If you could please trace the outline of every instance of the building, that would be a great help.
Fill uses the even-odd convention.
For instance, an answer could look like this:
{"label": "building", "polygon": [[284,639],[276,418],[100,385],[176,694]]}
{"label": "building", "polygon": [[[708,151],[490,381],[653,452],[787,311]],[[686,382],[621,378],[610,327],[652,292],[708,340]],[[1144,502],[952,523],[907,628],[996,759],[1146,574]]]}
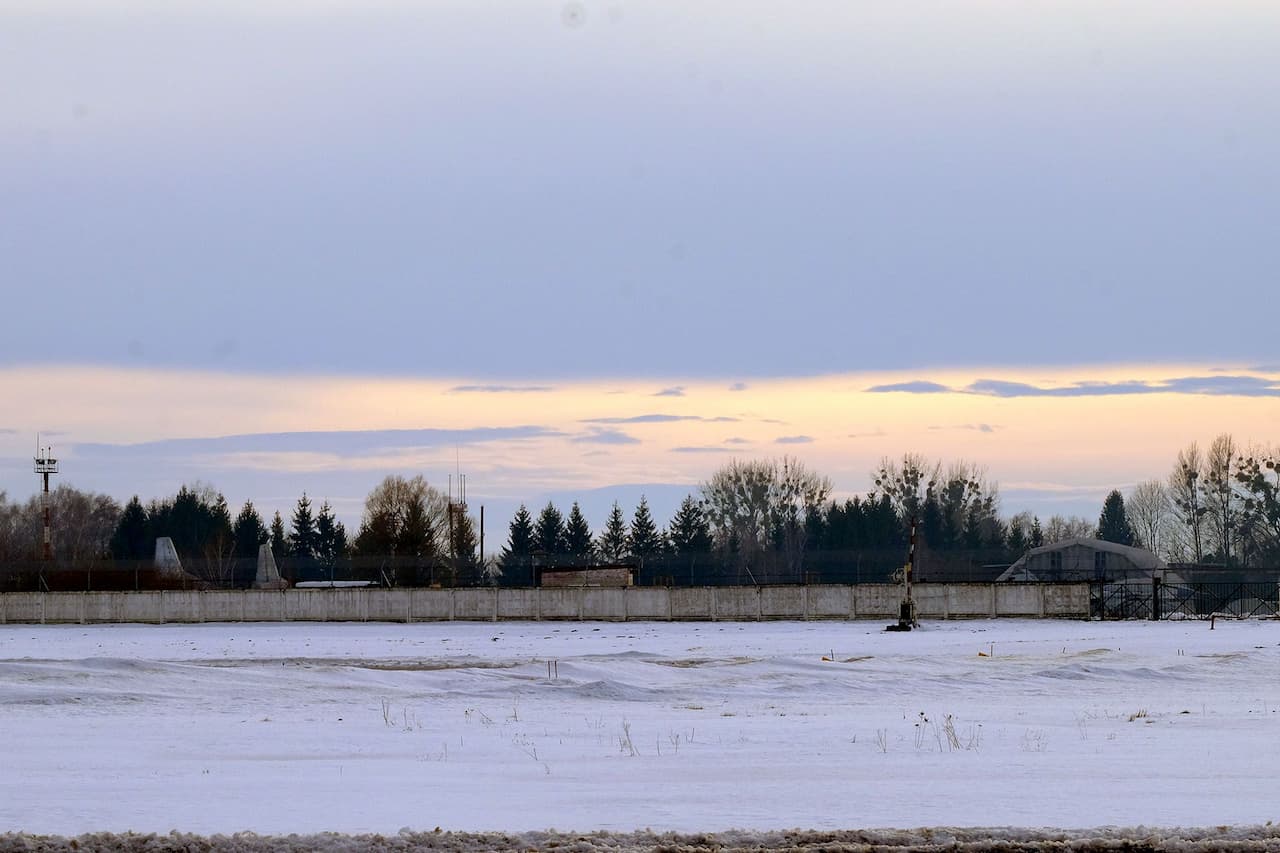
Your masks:
{"label": "building", "polygon": [[1072,538],[1029,550],[998,577],[997,582],[1111,582],[1149,578],[1165,572],[1167,566],[1159,557],[1143,548],[1123,545],[1098,539]]}

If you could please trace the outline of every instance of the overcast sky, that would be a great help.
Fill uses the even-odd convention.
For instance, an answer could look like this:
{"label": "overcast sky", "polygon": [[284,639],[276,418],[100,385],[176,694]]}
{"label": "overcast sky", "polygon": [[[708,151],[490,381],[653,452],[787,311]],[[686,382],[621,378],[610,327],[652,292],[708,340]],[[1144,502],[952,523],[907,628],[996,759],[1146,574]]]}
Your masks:
{"label": "overcast sky", "polygon": [[[432,454],[325,480],[312,469],[226,454],[325,454],[374,460],[388,448],[539,446],[529,459],[499,466],[478,449],[470,455],[473,493],[504,501],[641,483],[682,492],[732,452],[789,451],[824,464],[845,492],[866,490],[866,458],[921,448],[913,429],[987,424],[975,437],[999,435],[1001,406],[1037,413],[1047,396],[1127,425],[1159,400],[1169,447],[1229,430],[1246,440],[1278,439],[1276,288],[1280,213],[1280,6],[1269,0],[1011,2],[459,2],[0,0],[0,490],[23,497],[35,487],[28,463],[36,429],[61,432],[65,480],[121,495],[171,492],[193,475],[191,440],[226,463],[197,472],[239,499],[271,500],[317,488],[358,515],[358,501],[379,477],[413,463],[438,482],[449,468]],[[1009,433],[999,442],[929,442],[937,456],[977,458],[997,480],[1045,487],[1007,496],[1049,509],[1058,488],[1099,490],[1140,474],[1095,446],[1093,469],[1045,462],[1046,477],[1008,455]],[[787,424],[774,435],[702,434],[706,421],[668,421],[663,442],[596,418],[670,414],[676,388],[703,393],[690,418],[738,417],[750,407]],[[989,406],[953,424],[912,406],[962,398]],[[264,388],[296,403],[288,430],[263,425]],[[564,463],[542,441],[640,455]],[[835,440],[893,422],[903,430],[859,451]],[[639,398],[674,391],[616,413],[604,402],[611,389]],[[377,388],[377,403],[332,401],[332,389]],[[204,418],[175,418],[167,408],[179,389]],[[721,405],[711,390],[758,395],[749,407]],[[208,438],[277,435],[213,448]],[[467,432],[522,427],[560,435]],[[561,469],[558,483],[521,471]],[[355,433],[338,443],[305,433]],[[426,408],[396,393],[440,400]]]}

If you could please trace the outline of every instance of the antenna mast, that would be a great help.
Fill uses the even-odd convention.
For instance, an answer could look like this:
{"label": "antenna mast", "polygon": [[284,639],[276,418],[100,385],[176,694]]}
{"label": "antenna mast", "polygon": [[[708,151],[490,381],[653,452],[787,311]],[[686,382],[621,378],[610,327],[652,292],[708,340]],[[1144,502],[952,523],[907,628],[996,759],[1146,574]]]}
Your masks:
{"label": "antenna mast", "polygon": [[41,448],[39,434],[37,434],[36,451],[34,462],[34,472],[42,477],[42,494],[41,498],[43,519],[43,548],[42,559],[46,562],[52,562],[51,521],[50,476],[59,472],[57,459],[52,457],[52,446]]}

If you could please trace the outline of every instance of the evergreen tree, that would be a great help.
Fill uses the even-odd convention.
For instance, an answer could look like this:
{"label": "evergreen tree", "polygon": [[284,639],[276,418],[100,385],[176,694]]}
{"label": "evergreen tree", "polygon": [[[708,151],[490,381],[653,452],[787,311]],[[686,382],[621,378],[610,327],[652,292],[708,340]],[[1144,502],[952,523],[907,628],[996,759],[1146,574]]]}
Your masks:
{"label": "evergreen tree", "polygon": [[273,557],[278,564],[287,553],[287,543],[285,534],[283,521],[278,510],[274,514],[270,529],[270,541]]}
{"label": "evergreen tree", "polygon": [[154,538],[151,532],[151,526],[146,512],[136,494],[125,507],[110,541],[110,550],[113,558],[119,560],[140,560],[150,558],[154,553]]}
{"label": "evergreen tree", "polygon": [[1030,535],[1028,541],[1030,548],[1037,548],[1042,547],[1045,543],[1045,536],[1038,516],[1033,517]]}
{"label": "evergreen tree", "polygon": [[1120,491],[1112,490],[1106,498],[1099,519],[1096,535],[1098,539],[1124,545],[1134,545],[1134,539],[1133,529],[1128,521],[1123,497]]}
{"label": "evergreen tree", "polygon": [[306,560],[316,557],[316,535],[315,522],[311,509],[311,504],[305,492],[298,501],[291,519],[291,531],[288,542],[288,551],[290,556]]}
{"label": "evergreen tree", "polygon": [[663,538],[652,518],[646,498],[642,496],[633,516],[628,537],[628,550],[629,554],[642,560],[648,557],[661,553],[664,548]]}
{"label": "evergreen tree", "polygon": [[712,548],[712,540],[709,525],[698,502],[690,495],[685,497],[676,515],[669,526],[668,539],[673,551],[678,554],[708,553]]}
{"label": "evergreen tree", "polygon": [[257,557],[260,545],[270,540],[269,532],[265,526],[261,517],[250,500],[246,500],[233,525],[233,538],[235,542],[235,557],[242,559],[253,559]]}
{"label": "evergreen tree", "polygon": [[438,550],[434,532],[431,525],[424,498],[414,496],[405,503],[404,513],[395,542],[395,555],[415,558],[419,561],[434,559]]}
{"label": "evergreen tree", "polygon": [[626,555],[628,530],[620,505],[615,500],[605,527],[598,540],[597,548],[602,560],[607,563],[620,563]]}
{"label": "evergreen tree", "polygon": [[337,566],[338,562],[347,556],[348,547],[345,526],[337,521],[330,504],[326,501],[323,502],[315,521],[315,532],[316,557],[320,566],[331,571]]}
{"label": "evergreen tree", "polygon": [[522,503],[510,524],[508,541],[501,554],[500,561],[503,568],[507,569],[528,564],[529,558],[534,548],[534,530],[532,518],[526,507]]}
{"label": "evergreen tree", "polygon": [[534,533],[535,549],[547,555],[559,555],[567,552],[565,527],[561,513],[554,506],[550,500],[540,513],[535,526]]}
{"label": "evergreen tree", "polygon": [[593,537],[588,524],[581,511],[579,504],[575,501],[572,506],[565,527],[565,544],[567,553],[576,557],[587,558],[592,555],[593,545]]}
{"label": "evergreen tree", "polygon": [[1027,535],[1020,524],[1011,524],[1006,541],[1006,548],[1010,557],[1015,560],[1022,556],[1029,547]]}
{"label": "evergreen tree", "polygon": [[464,513],[456,513],[454,518],[451,530],[451,557],[453,561],[453,569],[455,573],[465,572],[475,569],[478,565],[478,557],[477,552],[478,542],[474,525],[470,517]]}

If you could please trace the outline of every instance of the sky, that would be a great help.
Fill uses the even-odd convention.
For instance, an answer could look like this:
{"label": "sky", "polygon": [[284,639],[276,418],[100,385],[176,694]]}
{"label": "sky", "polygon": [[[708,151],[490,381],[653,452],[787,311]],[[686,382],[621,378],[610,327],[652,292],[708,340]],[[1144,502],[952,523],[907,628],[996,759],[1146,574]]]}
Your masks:
{"label": "sky", "polygon": [[21,498],[36,489],[29,458],[40,430],[63,459],[60,480],[126,498],[164,496],[195,477],[267,509],[287,509],[304,489],[355,523],[364,494],[384,475],[422,473],[434,484],[465,470],[470,498],[505,520],[518,503],[581,498],[597,525],[615,498],[629,508],[645,492],[661,517],[727,459],[791,453],[831,477],[839,494],[864,492],[880,456],[913,452],[980,463],[1001,486],[1004,509],[1096,515],[1106,491],[1166,473],[1179,446],[1229,431],[1246,443],[1280,441],[1280,358],[1272,293],[1280,263],[1280,111],[1272,90],[1280,72],[1280,6],[1259,0],[1072,2],[457,2],[234,0],[214,5],[140,0],[0,0],[0,489]]}

